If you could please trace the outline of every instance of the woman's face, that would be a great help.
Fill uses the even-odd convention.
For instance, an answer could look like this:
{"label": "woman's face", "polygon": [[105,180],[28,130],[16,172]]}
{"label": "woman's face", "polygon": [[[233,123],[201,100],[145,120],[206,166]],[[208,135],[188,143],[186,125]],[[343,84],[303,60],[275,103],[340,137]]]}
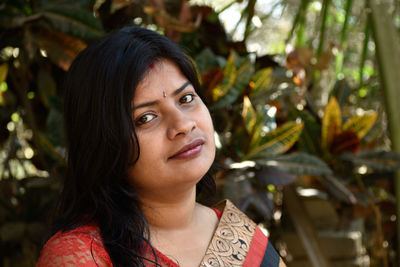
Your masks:
{"label": "woman's face", "polygon": [[167,193],[175,194],[179,190],[191,189],[210,168],[215,156],[214,132],[211,118],[208,110],[188,80],[174,63],[168,60],[162,60],[154,64],[136,89],[133,102],[133,117],[135,124],[135,128],[140,148],[140,155],[138,160],[128,171],[128,176],[136,191],[142,197]]}

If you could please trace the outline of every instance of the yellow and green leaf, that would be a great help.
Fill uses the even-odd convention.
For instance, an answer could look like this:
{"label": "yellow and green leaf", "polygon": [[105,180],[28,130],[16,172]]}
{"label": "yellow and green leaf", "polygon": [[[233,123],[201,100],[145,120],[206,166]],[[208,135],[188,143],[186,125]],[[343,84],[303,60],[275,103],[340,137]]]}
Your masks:
{"label": "yellow and green leaf", "polygon": [[286,123],[272,132],[266,134],[262,139],[259,145],[251,149],[245,157],[247,159],[253,158],[257,158],[285,153],[287,151],[295,144],[299,137],[302,131],[303,127],[303,123],[297,123],[293,121]]}
{"label": "yellow and green leaf", "polygon": [[340,133],[342,121],[341,120],[341,112],[340,107],[335,97],[332,96],[329,101],[329,102],[325,108],[324,117],[323,116],[322,127],[322,137],[321,144],[323,149],[329,148],[329,147],[333,140],[334,136]]}
{"label": "yellow and green leaf", "polygon": [[251,81],[250,87],[252,88],[252,94],[256,94],[266,89],[269,84],[270,84],[271,80],[272,68],[264,68],[258,71],[252,76]]}
{"label": "yellow and green leaf", "polygon": [[0,67],[0,84],[6,80],[8,72],[8,64],[4,63],[5,64],[1,64]]}
{"label": "yellow and green leaf", "polygon": [[372,113],[367,113],[363,115],[353,117],[346,121],[346,122],[343,126],[343,131],[349,130],[355,132],[360,139],[362,139],[368,132],[373,126],[375,124],[377,117],[377,113],[375,112],[370,112]]}
{"label": "yellow and green leaf", "polygon": [[246,95],[244,98],[243,105],[242,116],[244,120],[247,132],[250,134],[252,134],[257,119],[257,115],[251,103],[249,98]]}
{"label": "yellow and green leaf", "polygon": [[236,57],[234,52],[232,52],[229,57],[227,61],[226,65],[224,69],[224,77],[221,83],[213,89],[212,93],[214,102],[226,94],[227,94],[230,89],[234,84],[236,79],[237,73],[237,69],[235,63],[235,57]]}

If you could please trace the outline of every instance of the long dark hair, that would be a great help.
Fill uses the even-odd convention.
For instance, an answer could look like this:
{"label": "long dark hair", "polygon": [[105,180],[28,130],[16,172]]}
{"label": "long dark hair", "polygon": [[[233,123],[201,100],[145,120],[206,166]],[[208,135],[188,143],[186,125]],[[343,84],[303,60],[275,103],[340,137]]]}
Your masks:
{"label": "long dark hair", "polygon": [[[176,64],[204,101],[195,69],[191,61],[176,44],[158,33],[139,27],[127,27],[110,34],[94,42],[78,55],[68,71],[65,84],[65,119],[68,149],[68,163],[66,177],[57,212],[57,218],[54,224],[54,231],[65,231],[90,222],[95,222],[99,227],[103,242],[114,266],[143,266],[147,260],[142,254],[145,245],[149,239],[149,229],[145,218],[140,209],[138,196],[126,178],[127,168],[136,162],[140,155],[140,151],[132,117],[132,101],[136,87],[145,76],[151,64],[160,59],[169,59]],[[197,190],[215,191],[215,183],[211,176],[205,175],[197,186]]]}

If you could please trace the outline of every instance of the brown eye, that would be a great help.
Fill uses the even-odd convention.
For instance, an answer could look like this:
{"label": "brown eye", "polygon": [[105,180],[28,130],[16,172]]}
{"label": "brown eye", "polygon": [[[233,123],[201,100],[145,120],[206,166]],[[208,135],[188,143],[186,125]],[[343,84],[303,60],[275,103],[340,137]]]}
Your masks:
{"label": "brown eye", "polygon": [[182,96],[179,101],[180,101],[181,104],[185,104],[190,103],[194,100],[195,96],[194,94],[187,94],[183,96]]}
{"label": "brown eye", "polygon": [[138,118],[135,122],[135,124],[139,126],[147,123],[151,121],[156,118],[156,115],[152,114],[144,114],[144,115]]}

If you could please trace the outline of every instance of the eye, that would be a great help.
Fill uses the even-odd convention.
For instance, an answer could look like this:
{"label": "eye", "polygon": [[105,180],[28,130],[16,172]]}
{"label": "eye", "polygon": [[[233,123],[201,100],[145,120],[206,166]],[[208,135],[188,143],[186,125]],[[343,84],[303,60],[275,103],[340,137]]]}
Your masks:
{"label": "eye", "polygon": [[187,94],[183,96],[179,99],[179,100],[181,104],[186,104],[190,103],[194,100],[195,96],[194,94]]}
{"label": "eye", "polygon": [[136,125],[138,126],[148,123],[157,117],[155,116],[157,115],[151,114],[144,114],[144,115],[139,117],[135,122]]}

